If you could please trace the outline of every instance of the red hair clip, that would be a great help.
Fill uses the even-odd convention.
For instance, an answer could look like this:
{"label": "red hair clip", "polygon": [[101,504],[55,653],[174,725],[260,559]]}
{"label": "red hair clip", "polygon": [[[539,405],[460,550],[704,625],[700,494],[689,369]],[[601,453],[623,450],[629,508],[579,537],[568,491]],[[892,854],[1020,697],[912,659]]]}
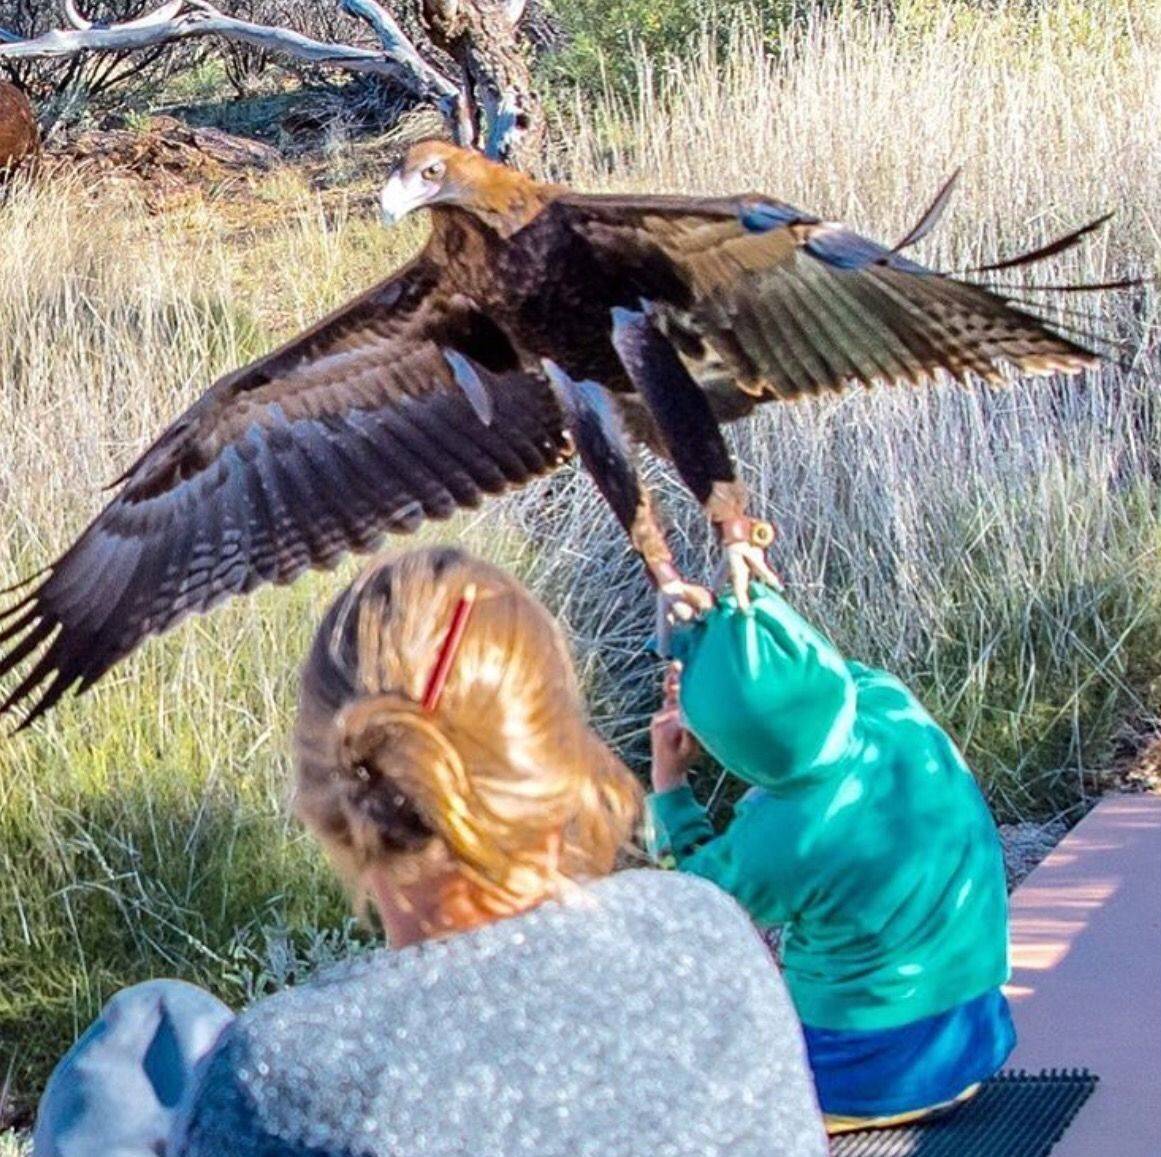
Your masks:
{"label": "red hair clip", "polygon": [[464,587],[463,593],[455,608],[449,628],[441,647],[422,699],[422,710],[429,713],[434,712],[438,706],[449,674],[464,634],[477,594],[477,587],[473,582]]}

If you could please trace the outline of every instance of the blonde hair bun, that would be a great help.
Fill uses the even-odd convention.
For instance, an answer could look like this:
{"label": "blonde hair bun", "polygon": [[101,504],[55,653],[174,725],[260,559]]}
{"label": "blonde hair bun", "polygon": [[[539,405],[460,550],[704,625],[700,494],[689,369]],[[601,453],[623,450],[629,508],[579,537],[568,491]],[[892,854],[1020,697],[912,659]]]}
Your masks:
{"label": "blonde hair bun", "polygon": [[[636,780],[587,725],[580,693],[561,631],[549,613],[511,576],[454,548],[418,549],[374,562],[328,610],[304,669],[296,731],[296,809],[356,886],[367,866],[423,850],[436,837],[480,887],[500,894],[515,888],[550,842],[560,847],[560,872],[573,877],[606,875],[631,836],[640,809],[641,789]],[[437,710],[425,712],[420,705],[459,600],[472,584],[480,591],[448,672]]]}
{"label": "blonde hair bun", "polygon": [[349,775],[350,806],[354,815],[363,816],[373,827],[382,851],[418,851],[427,845],[436,832],[424,817],[404,782],[408,777],[399,773],[413,762],[426,762],[436,756],[436,742],[423,725],[413,705],[395,695],[381,695],[356,701],[343,709],[336,720],[339,736],[340,767]]}

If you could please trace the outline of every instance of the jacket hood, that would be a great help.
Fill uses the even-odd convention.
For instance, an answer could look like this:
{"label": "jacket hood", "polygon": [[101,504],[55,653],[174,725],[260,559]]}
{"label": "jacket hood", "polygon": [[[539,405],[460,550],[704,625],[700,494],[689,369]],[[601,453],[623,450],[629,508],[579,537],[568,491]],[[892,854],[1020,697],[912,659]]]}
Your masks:
{"label": "jacket hood", "polygon": [[756,584],[751,587],[751,608],[740,610],[732,593],[721,594],[715,606],[696,622],[677,631],[672,640],[673,657],[683,662],[680,703],[686,725],[717,761],[746,782],[780,795],[820,781],[837,769],[855,740],[856,688],[848,668],[831,644],[771,589]]}

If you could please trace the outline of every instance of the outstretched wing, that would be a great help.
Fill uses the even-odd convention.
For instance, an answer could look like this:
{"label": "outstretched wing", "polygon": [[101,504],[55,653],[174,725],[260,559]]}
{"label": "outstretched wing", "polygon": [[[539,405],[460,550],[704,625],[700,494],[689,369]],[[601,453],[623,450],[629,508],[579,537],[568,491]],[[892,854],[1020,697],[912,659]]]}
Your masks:
{"label": "outstretched wing", "polygon": [[[1039,318],[981,286],[927,269],[892,250],[786,204],[757,195],[718,200],[568,195],[549,210],[562,215],[562,223],[589,244],[605,277],[635,282],[659,326],[676,345],[700,384],[709,392],[719,417],[736,417],[764,398],[791,399],[860,384],[921,382],[942,371],[960,380],[970,373],[998,381],[1006,365],[1029,374],[1074,372],[1099,361],[1094,353],[1057,332]],[[903,245],[929,229],[946,202],[947,187]]]}
{"label": "outstretched wing", "polygon": [[469,301],[441,290],[439,269],[423,258],[273,354],[219,381],[128,470],[116,496],[30,593],[0,615],[0,679],[40,652],[32,666],[0,706],[0,713],[29,702],[25,725],[54,704],[71,686],[82,692],[148,635],[264,582],[287,583],[309,567],[331,567],[347,550],[368,551],[387,532],[406,532],[550,470],[569,454],[561,407],[548,382],[521,372],[508,340]]}

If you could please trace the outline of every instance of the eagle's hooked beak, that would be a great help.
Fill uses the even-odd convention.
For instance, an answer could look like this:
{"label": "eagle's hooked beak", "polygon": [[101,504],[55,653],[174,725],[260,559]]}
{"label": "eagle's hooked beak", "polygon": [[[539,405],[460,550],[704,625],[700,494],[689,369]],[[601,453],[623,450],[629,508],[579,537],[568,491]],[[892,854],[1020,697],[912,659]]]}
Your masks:
{"label": "eagle's hooked beak", "polygon": [[394,172],[389,176],[380,194],[381,217],[384,225],[389,226],[397,224],[410,212],[427,204],[439,193],[440,185],[436,182],[426,180],[418,170],[407,173]]}

